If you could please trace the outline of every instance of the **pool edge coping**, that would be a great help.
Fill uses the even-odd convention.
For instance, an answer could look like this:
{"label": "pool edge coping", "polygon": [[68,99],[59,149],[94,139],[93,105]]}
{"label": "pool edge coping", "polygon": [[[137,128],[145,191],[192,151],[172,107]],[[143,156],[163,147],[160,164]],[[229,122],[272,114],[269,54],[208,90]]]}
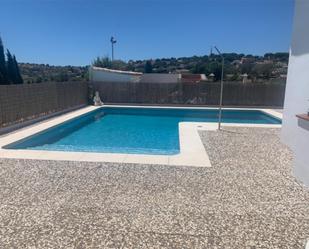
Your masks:
{"label": "pool edge coping", "polygon": [[[214,107],[169,107],[147,106],[133,106],[111,105],[105,105],[101,107],[89,106],[67,113],[46,120],[15,131],[11,133],[5,134],[0,137],[0,158],[30,159],[43,160],[79,161],[96,162],[134,163],[141,164],[150,164],[178,166],[211,167],[210,160],[198,132],[200,130],[217,130],[217,123],[203,122],[179,122],[179,131],[180,153],[176,155],[158,155],[136,154],[112,153],[75,152],[34,150],[23,150],[5,149],[2,147],[18,141],[70,120],[104,107],[148,108],[203,109],[218,109]],[[223,126],[252,127],[275,128],[281,127],[281,124],[250,124],[224,123]],[[223,109],[246,110],[258,110],[277,118],[282,119],[282,114],[271,109],[247,108],[225,108]]]}

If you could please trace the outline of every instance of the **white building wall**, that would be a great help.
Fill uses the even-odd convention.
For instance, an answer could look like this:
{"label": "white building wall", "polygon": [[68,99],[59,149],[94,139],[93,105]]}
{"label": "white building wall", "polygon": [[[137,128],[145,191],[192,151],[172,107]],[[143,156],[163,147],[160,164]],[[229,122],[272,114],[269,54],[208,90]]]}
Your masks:
{"label": "white building wall", "polygon": [[142,77],[142,73],[130,72],[116,70],[112,70],[103,68],[95,67],[90,67],[89,70],[89,77],[91,81],[104,82],[139,82],[141,75]]}
{"label": "white building wall", "polygon": [[309,0],[295,0],[295,10],[292,42],[290,52],[290,57],[287,82],[283,119],[282,138],[285,143],[293,150],[294,156],[294,175],[305,184],[309,186],[309,121],[300,120],[294,115],[307,113],[309,108],[309,28]]}

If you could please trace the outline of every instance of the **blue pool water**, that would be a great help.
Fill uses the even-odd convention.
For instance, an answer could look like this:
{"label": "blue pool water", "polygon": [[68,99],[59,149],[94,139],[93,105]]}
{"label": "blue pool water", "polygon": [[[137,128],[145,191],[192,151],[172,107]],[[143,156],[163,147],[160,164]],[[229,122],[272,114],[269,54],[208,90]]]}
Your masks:
{"label": "blue pool water", "polygon": [[[183,121],[200,122],[218,122],[218,110],[212,109],[164,109],[142,108],[121,108],[105,107],[54,127],[8,146],[5,148],[14,149],[30,149],[39,150],[62,151],[100,152],[119,153],[154,154],[169,155],[179,153],[178,123]],[[224,110],[222,122],[229,123],[281,124],[281,120],[275,118],[259,111],[247,110]]]}

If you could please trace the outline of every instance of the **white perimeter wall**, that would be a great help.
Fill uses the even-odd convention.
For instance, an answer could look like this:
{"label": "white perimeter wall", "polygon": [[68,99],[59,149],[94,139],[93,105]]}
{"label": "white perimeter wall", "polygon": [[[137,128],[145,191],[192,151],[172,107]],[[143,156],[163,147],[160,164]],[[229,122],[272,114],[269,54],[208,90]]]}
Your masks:
{"label": "white perimeter wall", "polygon": [[137,82],[139,81],[142,74],[137,74],[121,72],[117,72],[115,69],[114,72],[111,70],[106,70],[99,68],[94,67],[90,67],[89,70],[89,76],[91,81],[104,82]]}
{"label": "white perimeter wall", "polygon": [[307,113],[309,106],[309,26],[309,0],[295,0],[295,14],[294,18],[292,42],[290,52],[290,57],[287,82],[283,119],[282,138],[285,143],[294,151],[294,175],[305,184],[309,186],[309,122],[300,120],[294,115],[298,114]]}

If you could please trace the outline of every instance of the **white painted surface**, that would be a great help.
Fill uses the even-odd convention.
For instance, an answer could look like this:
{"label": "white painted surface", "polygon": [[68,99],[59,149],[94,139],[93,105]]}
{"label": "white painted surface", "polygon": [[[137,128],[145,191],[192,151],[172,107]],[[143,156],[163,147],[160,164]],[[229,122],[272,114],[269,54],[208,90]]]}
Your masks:
{"label": "white painted surface", "polygon": [[140,78],[142,75],[142,73],[140,73],[125,71],[114,70],[96,67],[89,67],[89,76],[91,81],[104,82],[139,82]]}
{"label": "white painted surface", "polygon": [[148,73],[142,75],[140,81],[142,83],[176,83],[180,81],[181,75],[179,74],[158,73],[157,73]]}
{"label": "white painted surface", "polygon": [[301,0],[295,0],[295,11],[293,29],[293,34],[291,47],[286,90],[283,118],[282,139],[294,152],[294,173],[296,177],[304,183],[309,186],[309,122],[298,120],[295,115],[300,114],[307,113],[309,106],[309,26],[309,1]]}

